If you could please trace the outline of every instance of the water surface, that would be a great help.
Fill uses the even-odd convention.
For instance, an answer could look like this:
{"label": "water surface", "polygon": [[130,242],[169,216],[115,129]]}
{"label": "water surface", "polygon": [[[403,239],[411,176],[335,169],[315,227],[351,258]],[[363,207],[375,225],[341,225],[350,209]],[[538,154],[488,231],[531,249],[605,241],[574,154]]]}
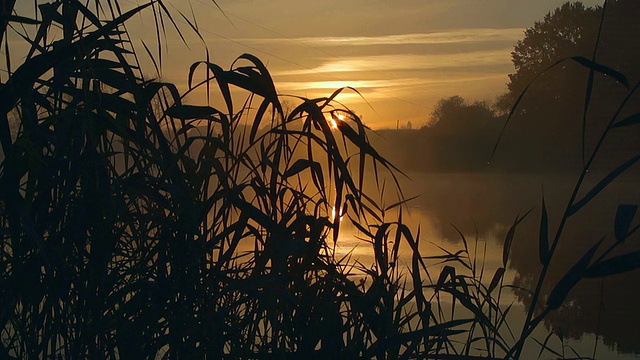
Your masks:
{"label": "water surface", "polygon": [[[418,193],[420,198],[412,201],[404,212],[404,219],[414,231],[420,226],[421,238],[421,252],[423,256],[440,254],[439,246],[454,251],[462,248],[460,237],[453,225],[464,233],[473,251],[477,247],[477,255],[483,260],[489,282],[494,271],[502,265],[503,242],[507,231],[517,216],[533,210],[518,227],[511,252],[505,281],[527,289],[535,288],[541,266],[538,257],[538,234],[541,204],[543,193],[549,215],[550,231],[553,235],[578,177],[567,175],[543,175],[470,173],[411,173],[403,185],[407,198]],[[550,342],[557,351],[564,350],[567,357],[575,357],[572,348],[581,356],[592,356],[595,347],[597,359],[640,359],[640,344],[640,313],[637,306],[640,301],[640,270],[626,274],[585,280],[573,289],[564,305],[548,317],[535,336],[541,342],[552,328],[565,337],[564,347],[556,337]],[[630,175],[617,181],[567,223],[543,291],[545,297],[564,273],[595,243],[604,236],[606,245],[614,240],[613,225],[618,204],[640,204],[639,178]],[[373,263],[370,247],[355,239],[356,231],[347,227],[339,242],[341,252],[351,251],[365,263]],[[519,312],[512,311],[510,317],[511,324],[517,334],[524,317],[525,308],[531,304],[525,291],[508,291],[500,302],[506,306],[514,301]],[[640,237],[636,234],[627,240],[621,252],[637,251],[640,247]],[[603,176],[595,174],[587,180],[592,185]],[[534,346],[536,352],[530,356],[537,359],[539,346]],[[550,353],[545,353],[542,358],[555,357]],[[432,270],[437,276],[439,269],[436,265]],[[635,219],[632,227],[640,220]]]}

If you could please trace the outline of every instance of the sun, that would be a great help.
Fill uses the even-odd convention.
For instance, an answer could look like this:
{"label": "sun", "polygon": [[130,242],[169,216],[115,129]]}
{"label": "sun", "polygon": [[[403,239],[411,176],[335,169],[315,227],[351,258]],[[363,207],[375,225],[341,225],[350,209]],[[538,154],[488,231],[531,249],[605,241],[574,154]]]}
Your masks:
{"label": "sun", "polygon": [[333,111],[330,113],[331,117],[329,122],[332,130],[334,130],[338,129],[338,121],[343,121],[345,120],[345,116],[343,114],[334,112]]}

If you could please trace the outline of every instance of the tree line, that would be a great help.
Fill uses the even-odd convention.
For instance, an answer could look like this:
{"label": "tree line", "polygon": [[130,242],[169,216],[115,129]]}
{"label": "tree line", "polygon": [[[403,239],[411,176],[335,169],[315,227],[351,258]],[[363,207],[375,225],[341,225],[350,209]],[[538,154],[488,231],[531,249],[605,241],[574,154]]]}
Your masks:
{"label": "tree line", "polygon": [[[624,97],[625,87],[613,76],[596,76],[579,63],[579,57],[592,59],[626,75],[630,83],[634,83],[640,75],[636,65],[640,60],[640,50],[633,38],[640,34],[640,5],[629,0],[616,0],[608,3],[606,20],[601,23],[603,6],[588,7],[580,2],[568,2],[552,11],[525,31],[523,39],[517,42],[511,55],[515,71],[509,75],[506,92],[491,103],[480,101],[471,102],[457,95],[441,99],[435,106],[426,125],[419,129],[382,130],[380,145],[396,162],[410,171],[563,171],[580,168],[583,164],[583,154],[595,145],[597,140],[594,136],[602,129],[603,122],[617,111],[611,104],[617,104]],[[638,149],[635,133],[614,134],[614,140],[605,145],[602,166],[632,149]],[[630,116],[640,109],[636,102],[630,101],[624,110],[624,116]],[[491,156],[499,137],[501,142],[496,155]],[[500,136],[508,117],[510,121],[502,136]],[[592,90],[586,92],[589,82],[593,84]],[[582,115],[587,106],[587,116]]]}

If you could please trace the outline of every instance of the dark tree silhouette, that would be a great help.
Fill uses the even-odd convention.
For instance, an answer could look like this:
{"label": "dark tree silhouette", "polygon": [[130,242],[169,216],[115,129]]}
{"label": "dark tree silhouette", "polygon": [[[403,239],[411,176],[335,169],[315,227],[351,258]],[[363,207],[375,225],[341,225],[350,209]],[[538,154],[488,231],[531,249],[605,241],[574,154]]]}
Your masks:
{"label": "dark tree silhouette", "polygon": [[577,55],[590,56],[593,51],[597,35],[601,11],[601,7],[585,7],[581,2],[567,3],[547,14],[542,21],[535,22],[533,27],[528,28],[525,32],[525,36],[522,40],[518,41],[512,54],[512,59],[516,72],[509,75],[510,80],[508,87],[511,93],[519,94],[535,76],[559,59]]}
{"label": "dark tree silhouette", "polygon": [[431,123],[422,130],[431,147],[431,151],[437,156],[437,169],[442,170],[466,171],[484,169],[490,153],[494,139],[497,134],[499,123],[490,107],[483,101],[477,101],[470,103],[460,96],[454,96],[439,100],[431,114]]}
{"label": "dark tree silhouette", "polygon": [[[508,92],[497,100],[496,106],[499,113],[507,113],[518,97],[537,75],[559,60],[573,56],[592,57],[597,37],[602,7],[586,7],[580,2],[568,2],[548,13],[541,21],[536,22],[524,32],[524,38],[518,41],[511,54],[515,72],[509,75]],[[563,118],[572,117],[581,109],[570,106],[584,101],[585,69],[576,64],[567,62],[547,72],[527,91],[527,95],[519,108],[519,114],[527,113],[530,117],[537,118],[546,117],[551,124],[558,124]],[[551,111],[559,116],[547,116]],[[561,129],[562,134],[570,131],[567,129]],[[540,112],[546,112],[542,117]]]}
{"label": "dark tree silhouette", "polygon": [[485,102],[479,101],[469,104],[461,97],[456,95],[448,98],[444,98],[439,100],[431,114],[431,121],[429,126],[436,132],[447,133],[455,133],[457,136],[467,132],[474,132],[480,127],[482,128],[486,122],[494,119],[494,113]]}
{"label": "dark tree silhouette", "polygon": [[431,126],[441,122],[445,121],[446,117],[449,116],[452,111],[455,111],[465,106],[465,101],[461,96],[456,95],[448,98],[443,98],[438,101],[435,106],[433,111],[431,113]]}
{"label": "dark tree silhouette", "polygon": [[[589,81],[589,69],[568,58],[580,56],[586,59],[594,59],[594,49],[596,62],[625,74],[632,84],[637,80],[637,71],[633,68],[640,58],[638,47],[631,37],[640,35],[640,14],[637,3],[629,0],[607,1],[606,12],[601,26],[603,7],[587,7],[580,2],[566,3],[552,11],[525,31],[524,38],[516,43],[512,56],[515,72],[509,75],[508,92],[499,98],[496,103],[497,114],[507,114],[521,94],[527,89],[514,113],[516,120],[508,130],[503,146],[512,146],[502,156],[510,164],[517,158],[521,165],[519,170],[536,170],[553,168],[562,171],[582,165],[582,154],[595,144],[597,135],[602,128],[603,120],[615,114],[615,107],[625,95],[626,88],[611,77],[595,74],[593,79],[596,85],[589,96],[587,118],[583,117],[586,92]],[[622,152],[630,146],[630,139],[618,139],[619,149],[607,149],[607,154]],[[633,106],[627,106],[626,111],[633,112]]]}
{"label": "dark tree silhouette", "polygon": [[[579,67],[569,61],[548,71],[534,82],[525,95],[516,113],[513,132],[506,138],[513,145],[510,150],[525,144],[535,145],[539,149],[523,154],[513,150],[506,155],[524,159],[523,163],[535,162],[564,164],[562,172],[572,166],[579,168],[579,172],[600,178],[599,172],[609,172],[640,151],[638,144],[638,127],[605,132],[607,138],[599,148],[595,141],[606,128],[622,103],[620,119],[636,114],[640,109],[637,100],[626,102],[627,89],[610,77],[595,73],[589,92],[585,91],[589,77],[589,69]],[[542,71],[560,59],[572,56],[583,56],[624,74],[635,91],[639,76],[640,48],[636,40],[640,34],[640,2],[629,0],[607,1],[605,8],[585,8],[580,4],[565,4],[528,29],[523,40],[519,42],[513,54],[517,73],[511,75],[510,92],[499,100],[502,106],[511,106],[506,99],[516,99],[538,71]],[[597,333],[606,345],[615,345],[619,352],[639,352],[633,305],[640,295],[635,287],[629,285],[637,282],[638,271],[582,282],[569,292],[564,304],[553,311],[545,320],[545,326],[559,330],[568,338],[581,338],[585,332]],[[589,224],[565,227],[562,236],[563,245],[557,248],[556,257],[559,261],[557,267],[552,266],[540,288],[541,298],[551,298],[559,280],[597,238],[616,239],[618,229],[620,203],[638,204],[638,195],[634,182],[621,182],[607,184],[607,193],[582,209],[580,214],[571,215],[574,224]],[[541,266],[546,266],[543,260],[531,256],[540,245],[536,240],[521,242],[513,248],[511,265],[518,273],[515,279],[516,295],[529,307],[537,302],[530,290],[536,287]],[[580,135],[584,125],[586,132],[586,157],[595,149],[599,150],[592,164],[580,160]],[[627,242],[627,251],[637,250],[637,242]],[[561,213],[562,209],[548,206],[548,214]],[[594,52],[600,24],[595,16],[603,19],[596,51]],[[550,202],[559,196],[550,196],[545,186],[545,199]],[[562,27],[561,18],[574,29]],[[583,111],[588,114],[583,125]],[[545,178],[547,184],[555,176]],[[611,215],[616,213],[615,222]],[[555,20],[556,26],[549,26]]]}

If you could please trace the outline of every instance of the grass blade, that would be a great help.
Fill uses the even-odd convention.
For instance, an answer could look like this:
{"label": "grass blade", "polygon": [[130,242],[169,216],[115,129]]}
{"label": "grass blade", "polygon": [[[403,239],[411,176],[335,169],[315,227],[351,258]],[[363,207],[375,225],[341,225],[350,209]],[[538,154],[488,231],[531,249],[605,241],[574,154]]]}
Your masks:
{"label": "grass blade", "polygon": [[559,281],[551,292],[547,300],[547,307],[551,310],[559,308],[563,303],[571,290],[584,275],[587,268],[593,256],[605,238],[603,238],[598,242],[588,251],[581,258]]}
{"label": "grass blade", "polygon": [[592,70],[603,74],[612,77],[622,84],[628,89],[630,89],[630,85],[625,75],[618,71],[614,69],[601,64],[595,62],[582,56],[575,56],[570,58],[581,65],[588,68]]}
{"label": "grass blade", "polygon": [[615,226],[614,224],[615,237],[618,242],[621,243],[630,235],[630,227],[638,209],[638,205],[628,205],[624,204],[618,206],[615,218]]}
{"label": "grass blade", "polygon": [[548,264],[550,259],[549,240],[549,231],[548,216],[545,201],[543,196],[542,203],[542,211],[540,224],[539,235],[539,256],[541,264],[544,265]]}
{"label": "grass blade", "polygon": [[634,252],[614,257],[597,263],[589,267],[583,275],[588,278],[596,278],[614,275],[632,271],[640,268],[640,251]]}
{"label": "grass blade", "polygon": [[220,113],[219,111],[209,106],[205,106],[187,105],[181,104],[179,105],[175,105],[165,111],[165,114],[172,117],[183,120],[200,119],[216,120],[212,115]]}
{"label": "grass blade", "polygon": [[568,212],[568,216],[573,215],[588,203],[603,190],[613,181],[619,176],[636,163],[640,159],[640,155],[636,155],[636,156],[630,159],[611,172],[596,185],[580,200],[574,203],[570,208]]}
{"label": "grass blade", "polygon": [[497,287],[499,283],[502,279],[505,272],[505,267],[501,267],[496,270],[496,271],[488,288],[487,293],[488,295]]}
{"label": "grass blade", "polygon": [[531,209],[521,217],[518,215],[514,221],[514,222],[508,231],[504,241],[503,250],[503,258],[502,256],[503,263],[503,267],[506,267],[507,265],[509,254],[515,234],[516,228],[519,224],[531,211]]}
{"label": "grass blade", "polygon": [[617,122],[617,123],[613,124],[611,128],[616,128],[630,126],[640,123],[640,113],[637,113]]}

